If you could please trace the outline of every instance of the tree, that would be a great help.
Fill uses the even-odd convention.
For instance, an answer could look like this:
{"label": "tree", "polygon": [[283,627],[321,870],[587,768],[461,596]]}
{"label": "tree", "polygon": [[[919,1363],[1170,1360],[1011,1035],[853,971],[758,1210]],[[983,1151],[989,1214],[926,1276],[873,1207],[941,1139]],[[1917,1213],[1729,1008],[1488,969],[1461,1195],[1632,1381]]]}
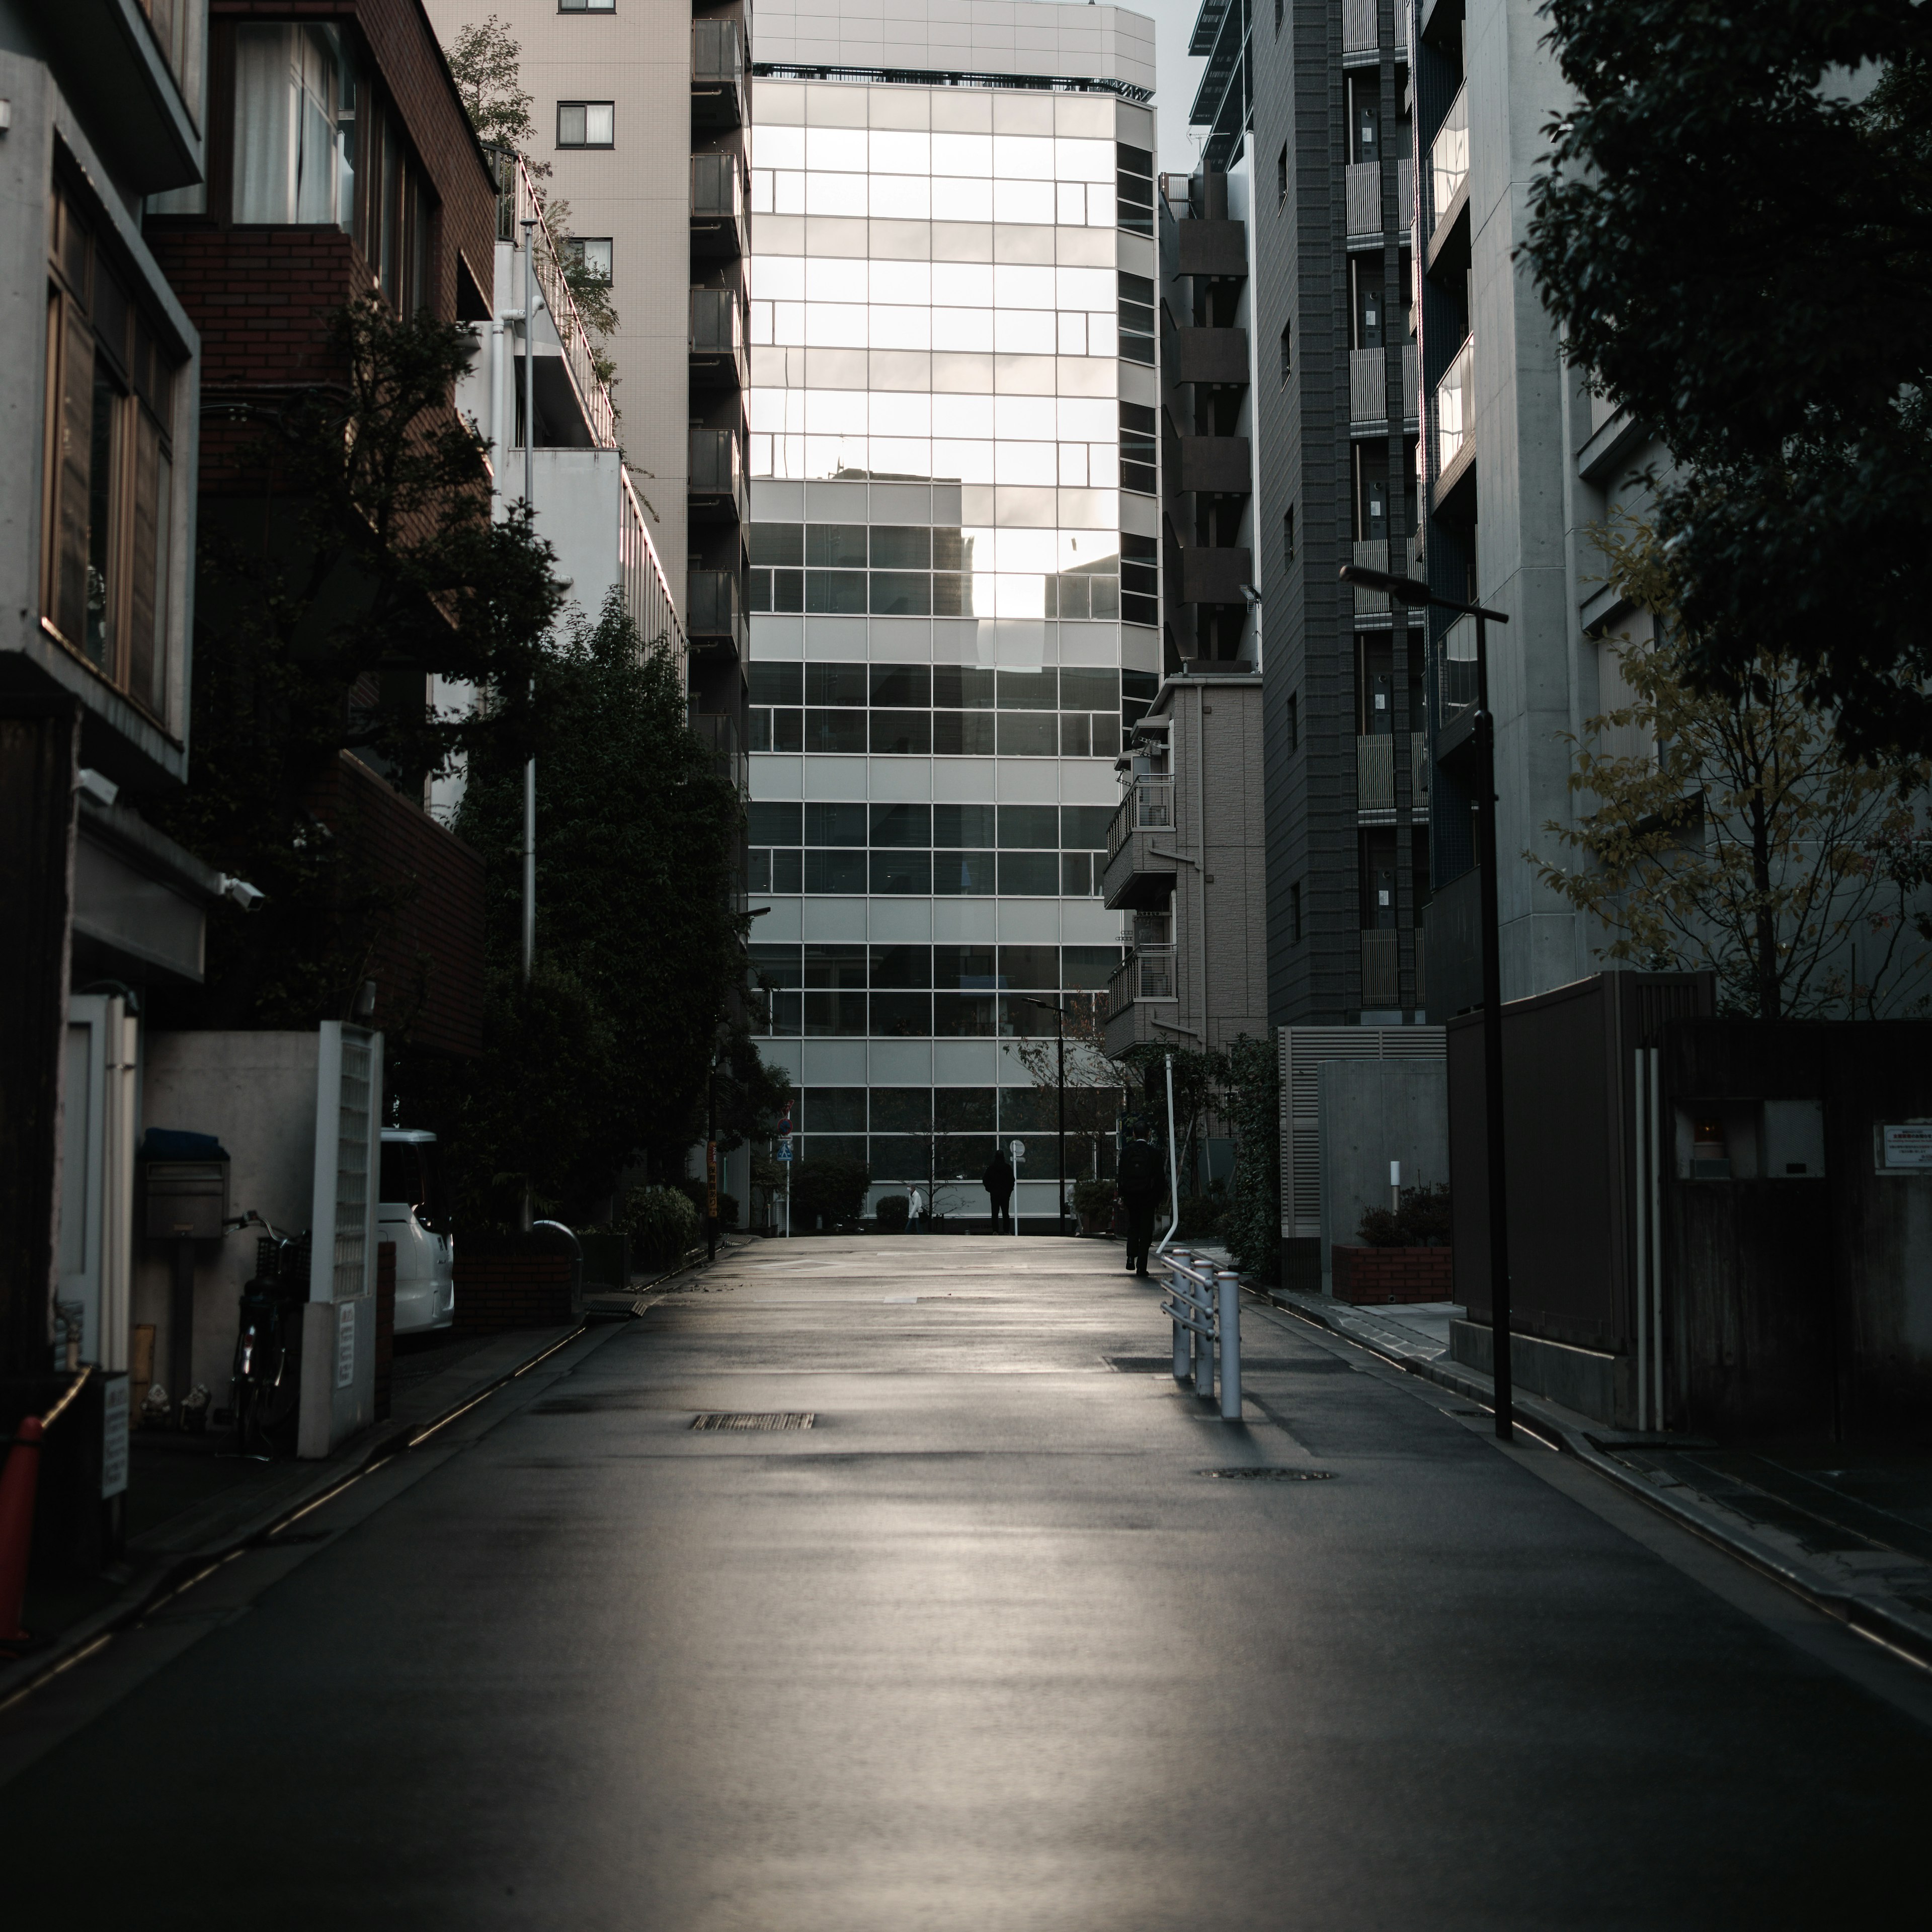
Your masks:
{"label": "tree", "polygon": [[1229,1202],[1222,1220],[1222,1237],[1237,1269],[1268,1281],[1275,1279],[1280,1255],[1280,1099],[1278,1054],[1273,1040],[1243,1034],[1224,1052],[1222,1108],[1234,1131],[1234,1161]]}
{"label": "tree", "polygon": [[488,740],[472,759],[456,829],[489,863],[490,1049],[474,1078],[424,1069],[424,1090],[412,1097],[466,1149],[465,1196],[471,1214],[503,1219],[508,1197],[526,1184],[544,1204],[575,1213],[598,1201],[640,1154],[656,1175],[676,1174],[703,1129],[705,1084],[743,970],[743,919],[731,902],[742,806],[688,724],[678,666],[660,640],[646,646],[613,591],[596,622],[579,621],[537,668],[538,951],[530,989],[520,985],[524,747]]}
{"label": "tree", "polygon": [[[1656,614],[1657,641],[1622,647],[1621,664],[1634,701],[1587,720],[1576,747],[1569,787],[1587,808],[1576,824],[1544,828],[1586,862],[1571,870],[1528,854],[1544,883],[1614,933],[1604,956],[1650,968],[1713,970],[1725,1010],[1766,1021],[1823,1016],[1875,997],[1924,958],[1911,944],[1907,890],[1887,852],[1911,833],[1932,765],[1921,759],[1876,766],[1852,760],[1834,737],[1832,720],[1807,701],[1802,674],[1788,652],[1769,649],[1749,659],[1740,686],[1712,692],[1692,682],[1689,650],[1679,633],[1670,562],[1646,527],[1618,526],[1598,536],[1625,594]],[[1637,735],[1640,749],[1616,749],[1610,734]]]}
{"label": "tree", "polygon": [[1225,1057],[1219,1052],[1149,1042],[1130,1048],[1119,1057],[1118,1064],[1126,1071],[1130,1084],[1129,1104],[1162,1146],[1167,1140],[1167,1061],[1173,1060],[1174,1129],[1177,1136],[1176,1165],[1183,1192],[1192,1191],[1196,1180],[1195,1163],[1201,1130],[1214,1106],[1226,1073]]}
{"label": "tree", "polygon": [[[1100,998],[1065,992],[1060,998],[1068,1010],[1065,1021],[1066,1163],[1069,1180],[1110,1173],[1123,1094],[1120,1072],[1104,1052],[1105,1018]],[[1059,1123],[1060,1063],[1057,1034],[1050,1031],[1006,1043],[1026,1071],[1048,1131],[1057,1134]],[[1036,1167],[1033,1178],[1053,1178],[1057,1174],[1057,1150],[1049,1143],[1045,1170]],[[1041,1024],[1052,1027],[1052,1016],[1040,1012]]]}
{"label": "tree", "polygon": [[1548,0],[1554,45],[1576,104],[1552,126],[1550,159],[1532,188],[1528,261],[1574,361],[1667,442],[1680,470],[1660,485],[1658,528],[1672,548],[1681,597],[1682,673],[1711,692],[1742,688],[1766,656],[1783,664],[1796,694],[1861,753],[1932,752],[1932,628],[1924,623],[1918,565],[1932,537],[1932,332],[1912,320],[1932,305],[1932,11],[1911,0],[1850,0],[1834,8],[1733,7],[1712,0]]}
{"label": "tree", "polygon": [[[526,692],[563,594],[550,551],[520,514],[493,523],[482,444],[452,408],[453,387],[474,348],[466,327],[421,314],[404,321],[373,298],[339,311],[329,325],[330,380],[260,412],[260,434],[237,455],[253,490],[203,500],[199,544],[191,780],[184,791],[153,807],[158,823],[208,862],[260,886],[267,897],[249,914],[224,904],[210,914],[206,984],[194,1003],[200,1024],[310,1027],[322,1018],[346,1018],[396,906],[356,842],[318,822],[307,802],[340,752],[350,751],[410,789],[500,739],[522,751],[534,727]],[[488,710],[434,714],[423,698],[428,674],[502,694]]]}

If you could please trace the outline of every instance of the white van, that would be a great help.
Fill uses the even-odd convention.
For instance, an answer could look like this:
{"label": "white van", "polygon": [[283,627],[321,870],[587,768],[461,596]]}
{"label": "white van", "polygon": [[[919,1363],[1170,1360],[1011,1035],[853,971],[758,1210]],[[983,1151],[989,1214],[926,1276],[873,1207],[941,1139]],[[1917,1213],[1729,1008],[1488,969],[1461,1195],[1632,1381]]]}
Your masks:
{"label": "white van", "polygon": [[454,1319],[453,1238],[448,1231],[434,1134],[406,1129],[383,1129],[381,1138],[377,1240],[394,1243],[396,1252],[395,1333],[400,1334],[448,1328]]}

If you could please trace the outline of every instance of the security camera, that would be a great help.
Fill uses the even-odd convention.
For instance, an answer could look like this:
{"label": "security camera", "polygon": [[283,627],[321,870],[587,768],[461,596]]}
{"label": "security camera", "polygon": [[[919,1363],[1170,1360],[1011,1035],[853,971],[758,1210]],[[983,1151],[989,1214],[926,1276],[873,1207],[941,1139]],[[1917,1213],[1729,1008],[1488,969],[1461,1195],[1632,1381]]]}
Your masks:
{"label": "security camera", "polygon": [[235,876],[223,874],[219,889],[224,895],[244,910],[251,910],[267,896],[264,892],[249,883]]}

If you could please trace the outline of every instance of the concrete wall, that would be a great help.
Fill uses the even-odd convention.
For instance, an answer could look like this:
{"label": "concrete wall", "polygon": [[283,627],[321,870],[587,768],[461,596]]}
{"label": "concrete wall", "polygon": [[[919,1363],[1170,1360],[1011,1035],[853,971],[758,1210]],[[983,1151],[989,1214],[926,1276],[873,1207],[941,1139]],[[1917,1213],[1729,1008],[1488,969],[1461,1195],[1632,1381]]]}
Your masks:
{"label": "concrete wall", "polygon": [[1336,1244],[1355,1244],[1364,1210],[1390,1205],[1389,1163],[1400,1161],[1402,1186],[1439,1184],[1448,1180],[1448,1069],[1442,1059],[1328,1060],[1320,1066],[1318,1076],[1322,1176],[1321,1264],[1324,1293],[1332,1293],[1332,1250]]}

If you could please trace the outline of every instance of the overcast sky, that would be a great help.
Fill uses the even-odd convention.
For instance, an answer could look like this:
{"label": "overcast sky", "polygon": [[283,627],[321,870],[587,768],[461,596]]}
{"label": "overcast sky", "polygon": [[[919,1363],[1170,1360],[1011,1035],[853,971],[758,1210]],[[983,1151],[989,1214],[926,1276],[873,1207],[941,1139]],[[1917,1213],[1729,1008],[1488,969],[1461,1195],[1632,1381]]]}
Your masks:
{"label": "overcast sky", "polygon": [[1190,138],[1186,117],[1204,62],[1188,56],[1186,49],[1200,0],[1129,0],[1130,9],[1153,18],[1156,24],[1159,159],[1160,171],[1190,174],[1198,160],[1198,141]]}

